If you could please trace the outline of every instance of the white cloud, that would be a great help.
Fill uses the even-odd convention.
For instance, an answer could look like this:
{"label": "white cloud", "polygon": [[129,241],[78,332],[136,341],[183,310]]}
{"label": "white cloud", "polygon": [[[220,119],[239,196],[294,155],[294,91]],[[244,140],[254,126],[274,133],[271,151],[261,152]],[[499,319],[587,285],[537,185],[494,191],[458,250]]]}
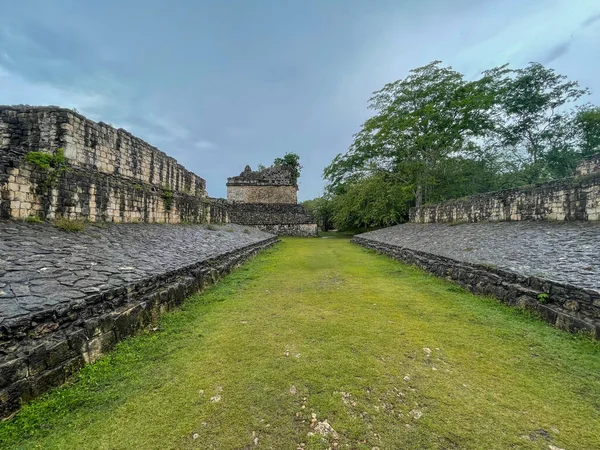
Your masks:
{"label": "white cloud", "polygon": [[215,148],[218,146],[214,143],[209,141],[203,140],[201,140],[194,143],[194,146],[200,149],[208,149]]}
{"label": "white cloud", "polygon": [[0,75],[2,78],[2,83],[0,83],[0,93],[1,103],[6,104],[56,105],[67,108],[76,108],[84,114],[89,110],[106,107],[108,104],[108,99],[103,95],[93,92],[86,92],[79,90],[72,90],[61,88],[44,83],[31,82],[19,76],[9,72],[0,65]]}
{"label": "white cloud", "polygon": [[177,121],[165,116],[159,116],[155,114],[148,114],[143,118],[163,131],[161,139],[164,141],[183,140],[189,138],[191,135],[191,131],[179,123]]}

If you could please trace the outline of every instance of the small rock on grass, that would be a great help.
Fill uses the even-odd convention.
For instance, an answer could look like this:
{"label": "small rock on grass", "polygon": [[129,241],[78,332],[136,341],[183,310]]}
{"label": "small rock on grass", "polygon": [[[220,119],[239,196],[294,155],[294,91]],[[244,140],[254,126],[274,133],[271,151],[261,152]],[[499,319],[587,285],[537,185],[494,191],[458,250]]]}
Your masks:
{"label": "small rock on grass", "polygon": [[314,432],[323,436],[330,437],[337,440],[339,437],[338,433],[334,430],[328,422],[326,418],[325,420],[322,421],[317,423],[317,424],[314,428]]}
{"label": "small rock on grass", "polygon": [[408,413],[416,420],[417,420],[421,418],[423,414],[420,410],[412,410]]}

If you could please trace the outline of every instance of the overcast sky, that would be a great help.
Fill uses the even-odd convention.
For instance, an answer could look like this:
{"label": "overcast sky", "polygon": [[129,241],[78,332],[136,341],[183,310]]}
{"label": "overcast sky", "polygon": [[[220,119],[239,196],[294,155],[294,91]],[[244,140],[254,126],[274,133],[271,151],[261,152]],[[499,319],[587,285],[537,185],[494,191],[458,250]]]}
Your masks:
{"label": "overcast sky", "polygon": [[600,0],[214,0],[101,0],[0,0],[0,104],[57,105],[77,109],[89,118],[122,127],[163,150],[206,180],[210,196],[224,196],[226,177],[239,174],[246,165],[268,164],[288,151],[300,154],[304,168],[300,182],[299,199],[316,197],[323,190],[322,171],[335,155],[346,150],[368,114],[367,103],[370,94],[388,82],[406,77],[408,70],[438,59],[473,78],[482,70],[506,63],[518,68],[534,60],[549,66],[592,89],[590,101],[600,105]]}

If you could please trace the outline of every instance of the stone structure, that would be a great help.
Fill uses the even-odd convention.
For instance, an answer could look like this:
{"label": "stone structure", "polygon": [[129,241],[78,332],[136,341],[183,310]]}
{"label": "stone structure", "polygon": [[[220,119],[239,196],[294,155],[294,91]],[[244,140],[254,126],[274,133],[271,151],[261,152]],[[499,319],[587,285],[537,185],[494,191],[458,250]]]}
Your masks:
{"label": "stone structure", "polygon": [[260,171],[254,171],[247,165],[242,173],[238,176],[228,178],[227,183],[227,200],[231,202],[271,204],[297,204],[297,184],[289,170],[280,166],[270,167]]}
{"label": "stone structure", "polygon": [[533,311],[558,328],[574,331],[586,331],[600,340],[600,279],[597,274],[600,268],[597,250],[600,246],[600,222],[537,222],[472,223],[455,226],[443,224],[404,224],[355,236],[353,242],[405,262],[414,264],[438,276],[451,280],[476,293],[493,296],[509,304]]}
{"label": "stone structure", "polygon": [[600,154],[582,162],[577,170],[577,176],[521,188],[481,194],[418,208],[412,208],[410,212],[410,222],[425,223],[538,220],[600,220]]}
{"label": "stone structure", "polygon": [[22,218],[32,216],[118,222],[199,222],[227,220],[226,209],[207,200],[205,181],[180,165],[173,159],[149,144],[125,131],[100,122],[96,123],[71,110],[54,107],[0,106],[0,218]]}
{"label": "stone structure", "polygon": [[113,348],[116,343],[139,329],[153,324],[161,313],[178,305],[189,295],[211,284],[262,249],[276,243],[277,237],[260,231],[231,224],[222,226],[135,224],[108,225],[101,228],[90,225],[81,233],[66,233],[46,224],[31,224],[20,221],[0,221],[0,418],[9,415],[24,402],[61,383],[85,364],[95,361],[99,356]]}
{"label": "stone structure", "polygon": [[594,173],[600,173],[600,152],[582,161],[578,166],[576,170],[576,175],[581,176],[585,176]]}
{"label": "stone structure", "polygon": [[294,204],[254,203],[239,203],[229,205],[228,209],[229,219],[232,223],[256,227],[264,231],[278,235],[304,236],[309,237],[317,235],[317,226],[313,217],[308,213],[303,205]]}
{"label": "stone structure", "polygon": [[227,185],[227,207],[229,220],[234,223],[256,227],[264,231],[279,235],[308,236],[316,236],[318,231],[315,221],[302,205],[297,205],[297,184],[291,171],[283,167],[271,167],[258,171],[252,171],[249,165],[244,170],[239,176],[228,178]]}

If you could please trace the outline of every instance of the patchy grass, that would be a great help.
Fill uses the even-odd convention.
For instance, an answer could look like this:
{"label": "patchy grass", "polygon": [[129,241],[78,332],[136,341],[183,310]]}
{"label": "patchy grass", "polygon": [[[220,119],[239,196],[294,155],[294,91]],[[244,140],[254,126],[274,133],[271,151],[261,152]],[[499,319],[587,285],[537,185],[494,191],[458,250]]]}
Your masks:
{"label": "patchy grass", "polygon": [[[25,407],[14,419],[0,424],[0,448],[87,449],[242,449],[251,448],[280,449],[326,449],[338,442],[337,448],[362,449],[550,449],[549,445],[570,449],[600,449],[600,345],[594,341],[557,330],[528,315],[487,298],[475,296],[420,271],[341,240],[288,238],[205,292],[190,298],[181,311],[165,315],[158,331],[124,341],[111,354],[83,370],[74,385],[64,387]],[[313,434],[313,413],[318,423],[326,418],[338,436]]]}
{"label": "patchy grass", "polygon": [[24,222],[29,223],[41,223],[45,222],[38,216],[36,215],[31,215],[23,219]]}
{"label": "patchy grass", "polygon": [[64,218],[61,218],[54,220],[53,225],[57,228],[67,232],[79,232],[84,230],[87,224],[84,220],[71,220]]}
{"label": "patchy grass", "polygon": [[342,231],[344,232],[338,231],[319,231],[318,236],[324,238],[331,238],[346,239],[348,240],[352,238],[355,234],[359,234],[366,231],[363,230],[361,231]]}

